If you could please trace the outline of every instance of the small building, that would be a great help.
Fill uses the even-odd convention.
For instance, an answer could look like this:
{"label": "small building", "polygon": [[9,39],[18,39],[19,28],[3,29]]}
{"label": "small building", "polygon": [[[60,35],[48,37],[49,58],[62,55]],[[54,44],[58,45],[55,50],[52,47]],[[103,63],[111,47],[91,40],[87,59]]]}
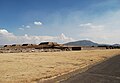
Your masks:
{"label": "small building", "polygon": [[4,47],[11,47],[13,45],[4,45]]}
{"label": "small building", "polygon": [[67,48],[71,51],[80,51],[81,50],[81,46],[73,46],[65,45],[62,47]]}

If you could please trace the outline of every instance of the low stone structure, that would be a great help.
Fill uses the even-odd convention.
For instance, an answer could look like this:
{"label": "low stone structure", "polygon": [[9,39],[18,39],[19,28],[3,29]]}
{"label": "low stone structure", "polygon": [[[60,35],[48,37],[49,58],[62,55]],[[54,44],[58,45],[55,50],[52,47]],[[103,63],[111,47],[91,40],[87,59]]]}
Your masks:
{"label": "low stone structure", "polygon": [[[2,48],[0,50],[1,53],[15,53],[24,52],[22,53],[27,52],[49,52],[64,51],[70,51],[76,49],[75,48],[74,46],[74,49],[71,48],[73,47],[64,46],[63,44],[59,44],[55,42],[43,42],[37,45],[38,44],[21,44],[23,45],[16,44],[10,45],[6,45]],[[80,49],[78,50],[81,50],[81,47],[79,47]]]}
{"label": "low stone structure", "polygon": [[0,48],[0,53],[15,53],[24,52],[22,53],[29,52],[49,52],[64,51],[73,51],[88,50],[97,50],[112,49],[120,49],[120,47],[118,46],[71,46],[67,45],[59,44],[55,42],[43,42],[37,45],[38,44],[18,44],[8,45],[4,45],[4,47]]}

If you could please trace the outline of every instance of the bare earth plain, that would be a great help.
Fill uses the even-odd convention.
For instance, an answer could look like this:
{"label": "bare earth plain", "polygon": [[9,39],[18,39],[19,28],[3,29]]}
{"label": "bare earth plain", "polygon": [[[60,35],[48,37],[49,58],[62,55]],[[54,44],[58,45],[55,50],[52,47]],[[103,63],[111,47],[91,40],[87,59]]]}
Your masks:
{"label": "bare earth plain", "polygon": [[64,75],[68,73],[73,72],[79,69],[83,69],[86,71],[88,68],[89,67],[97,64],[115,56],[120,54],[120,50],[88,50],[84,51],[75,51],[53,52],[49,52],[31,53],[0,53],[0,83],[31,83],[44,82],[47,80],[53,79],[60,76]]}

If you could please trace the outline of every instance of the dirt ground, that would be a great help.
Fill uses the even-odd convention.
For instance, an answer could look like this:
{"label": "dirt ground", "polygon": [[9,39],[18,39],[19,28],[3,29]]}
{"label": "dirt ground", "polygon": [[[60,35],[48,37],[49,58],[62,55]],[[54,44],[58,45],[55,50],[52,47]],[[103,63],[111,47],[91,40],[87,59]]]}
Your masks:
{"label": "dirt ground", "polygon": [[120,54],[120,50],[90,50],[88,51],[78,51],[60,52],[50,52],[32,53],[1,53],[0,56],[0,83],[35,83],[39,81],[40,82],[41,82],[47,79],[52,79],[58,76],[63,75],[70,72],[75,71],[75,70],[84,68],[91,65],[95,65],[97,63],[105,60],[116,55]]}

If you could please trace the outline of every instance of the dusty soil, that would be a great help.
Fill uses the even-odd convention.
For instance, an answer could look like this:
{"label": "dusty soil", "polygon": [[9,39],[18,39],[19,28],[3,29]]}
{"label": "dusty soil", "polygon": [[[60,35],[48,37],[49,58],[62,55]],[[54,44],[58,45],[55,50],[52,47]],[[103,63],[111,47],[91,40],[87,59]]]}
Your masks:
{"label": "dusty soil", "polygon": [[77,51],[71,52],[73,51],[65,52],[51,52],[33,53],[1,53],[0,56],[0,83],[33,83],[40,81],[38,82],[42,82],[45,80],[52,79],[70,72],[72,72],[78,69],[86,68],[91,65],[95,65],[97,63],[105,60],[116,55],[120,54],[120,50],[92,50],[90,51]]}

